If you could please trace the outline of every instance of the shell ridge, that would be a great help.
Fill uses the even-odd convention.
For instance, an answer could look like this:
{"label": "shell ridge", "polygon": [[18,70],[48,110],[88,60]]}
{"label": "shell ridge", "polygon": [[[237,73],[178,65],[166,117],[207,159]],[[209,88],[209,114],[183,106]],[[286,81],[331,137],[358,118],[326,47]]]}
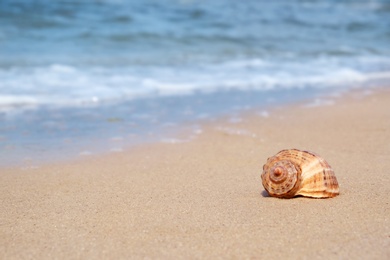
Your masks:
{"label": "shell ridge", "polygon": [[[262,182],[264,187],[271,196],[282,198],[290,198],[299,195],[316,198],[320,198],[333,197],[339,194],[339,188],[337,180],[332,167],[320,156],[315,153],[308,151],[304,151],[296,149],[285,149],[273,156],[268,158],[266,164],[263,165]],[[286,176],[281,176],[282,171]]]}
{"label": "shell ridge", "polygon": [[338,184],[334,174],[334,172],[330,165],[321,157],[318,155],[313,156],[316,160],[306,169],[303,175],[303,184],[301,189],[296,194],[301,195],[312,197],[325,197],[334,196],[339,193],[338,188]]}

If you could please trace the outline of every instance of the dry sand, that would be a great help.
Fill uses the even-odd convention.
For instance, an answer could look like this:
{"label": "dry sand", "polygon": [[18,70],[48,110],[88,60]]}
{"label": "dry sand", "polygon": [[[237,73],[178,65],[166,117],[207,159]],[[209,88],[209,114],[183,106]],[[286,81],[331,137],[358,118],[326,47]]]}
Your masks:
{"label": "dry sand", "polygon": [[[127,152],[79,161],[42,166],[38,168],[2,169],[0,175],[0,259],[95,259],[160,258],[167,259],[182,258],[277,259],[285,256],[291,259],[331,258],[354,259],[390,259],[390,91],[385,89],[369,95],[360,92],[341,98],[335,98],[335,105],[307,107],[298,105],[270,110],[270,117],[263,117],[254,112],[245,116],[241,122],[230,124],[226,118],[204,126],[204,131],[194,140],[186,143],[145,145]],[[292,147],[314,151],[323,156],[333,167],[340,185],[341,195],[331,199],[312,199],[300,197],[288,200],[267,197],[262,187],[260,177],[262,166],[268,157],[283,149]]]}

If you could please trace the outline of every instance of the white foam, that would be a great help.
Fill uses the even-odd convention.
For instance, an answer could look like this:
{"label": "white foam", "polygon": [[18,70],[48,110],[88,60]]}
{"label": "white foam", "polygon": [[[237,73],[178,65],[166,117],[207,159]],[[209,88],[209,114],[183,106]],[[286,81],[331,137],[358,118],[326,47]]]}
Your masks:
{"label": "white foam", "polygon": [[160,140],[162,143],[175,144],[185,143],[190,141],[189,139],[185,139],[173,138],[164,138]]}
{"label": "white foam", "polygon": [[359,67],[369,67],[373,64],[380,64],[384,68],[390,68],[390,59],[386,58],[361,57],[342,61],[322,57],[316,60],[306,61],[268,61],[257,59],[239,60],[220,63],[178,67],[174,66],[126,67],[81,67],[59,64],[37,67],[16,67],[9,69],[0,69],[0,110],[13,109],[19,109],[23,107],[34,107],[42,105],[61,106],[67,106],[71,107],[97,105],[102,102],[117,102],[149,96],[166,96],[189,95],[198,92],[209,92],[233,89],[246,91],[251,90],[265,91],[275,89],[290,89],[306,87],[336,89],[342,87],[366,84],[372,81],[390,81],[390,71],[384,71],[366,72]]}
{"label": "white foam", "polygon": [[88,156],[92,155],[92,152],[87,150],[83,151],[82,151],[78,154],[81,156]]}
{"label": "white foam", "polygon": [[307,104],[304,105],[304,107],[308,108],[324,106],[330,106],[335,104],[334,100],[326,99],[317,98],[315,99],[311,102]]}
{"label": "white foam", "polygon": [[249,131],[245,129],[241,129],[226,127],[216,127],[217,131],[219,131],[229,135],[247,136],[249,137],[256,138],[257,136],[256,134]]}
{"label": "white foam", "polygon": [[201,135],[203,132],[203,130],[201,129],[194,129],[193,132],[195,135]]}
{"label": "white foam", "polygon": [[39,104],[39,100],[32,96],[20,95],[1,95],[0,93],[0,112],[4,112],[11,111],[17,109],[23,108],[27,108],[31,109],[32,108],[36,108]]}
{"label": "white foam", "polygon": [[259,111],[258,115],[264,118],[268,118],[270,115],[268,111],[264,110],[260,112]]}
{"label": "white foam", "polygon": [[114,136],[116,137],[112,137],[111,136],[110,141],[115,142],[120,142],[124,140],[125,139],[121,136]]}
{"label": "white foam", "polygon": [[113,147],[108,150],[112,153],[118,153],[123,152],[123,148],[119,147]]}
{"label": "white foam", "polygon": [[240,123],[244,120],[243,119],[239,117],[232,117],[228,119],[229,123],[235,124]]}

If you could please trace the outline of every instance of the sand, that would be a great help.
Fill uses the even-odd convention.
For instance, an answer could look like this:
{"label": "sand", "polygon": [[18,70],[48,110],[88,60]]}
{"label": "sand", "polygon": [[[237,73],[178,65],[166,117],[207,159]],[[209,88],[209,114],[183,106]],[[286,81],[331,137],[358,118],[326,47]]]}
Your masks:
{"label": "sand", "polygon": [[[164,143],[144,145],[122,153],[42,166],[7,169],[2,169],[0,175],[0,259],[109,259],[148,258],[171,259],[182,258],[227,259],[278,259],[287,257],[291,259],[333,258],[350,259],[390,259],[390,92],[387,88],[371,93],[357,91],[342,97],[333,97],[325,102],[280,106],[265,113],[254,111],[231,123],[227,117],[203,125],[203,132],[189,142]],[[313,199],[301,197],[287,200],[268,197],[262,187],[260,177],[262,166],[268,157],[285,148],[296,148],[312,150],[323,156],[333,167],[339,182],[341,194],[333,199]]]}

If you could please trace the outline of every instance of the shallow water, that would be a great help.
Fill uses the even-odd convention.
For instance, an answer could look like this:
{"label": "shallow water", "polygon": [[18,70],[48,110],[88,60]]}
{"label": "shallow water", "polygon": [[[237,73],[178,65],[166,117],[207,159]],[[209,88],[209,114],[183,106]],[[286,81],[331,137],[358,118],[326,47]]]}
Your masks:
{"label": "shallow water", "polygon": [[387,85],[390,77],[390,1],[305,1],[301,0],[281,1],[249,1],[239,2],[231,0],[196,1],[128,1],[122,0],[96,1],[2,0],[0,4],[0,112],[0,152],[1,164],[17,164],[29,158],[33,161],[43,158],[94,153],[101,151],[120,151],[129,145],[166,138],[174,132],[178,124],[186,123],[197,128],[197,120],[210,120],[219,115],[286,102],[291,102],[357,87],[369,88],[375,85]]}

